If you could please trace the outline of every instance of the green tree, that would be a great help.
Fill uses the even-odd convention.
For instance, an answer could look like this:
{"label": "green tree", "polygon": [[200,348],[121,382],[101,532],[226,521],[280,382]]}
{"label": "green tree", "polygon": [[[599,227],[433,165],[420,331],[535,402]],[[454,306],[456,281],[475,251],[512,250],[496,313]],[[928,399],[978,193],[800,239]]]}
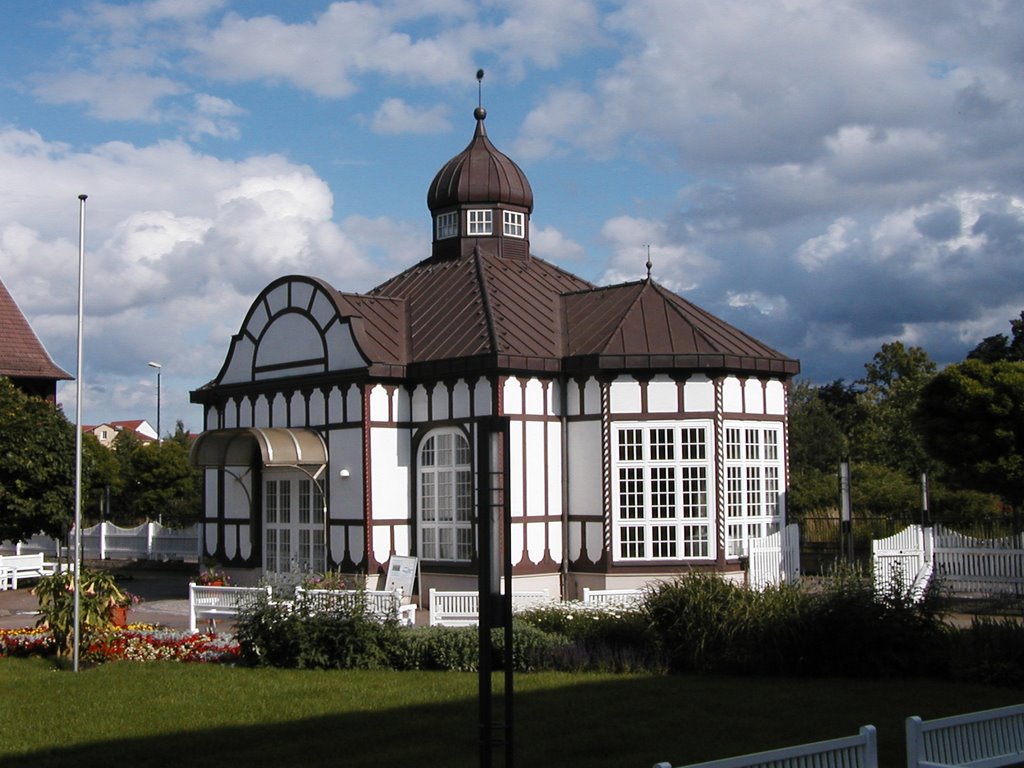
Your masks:
{"label": "green tree", "polygon": [[1004,334],[998,334],[985,338],[967,355],[967,359],[976,359],[988,363],[1003,361],[1024,361],[1024,310],[1018,318],[1010,321],[1012,335],[1008,337]]}
{"label": "green tree", "polygon": [[180,527],[190,525],[199,519],[201,508],[201,474],[189,464],[190,440],[182,425],[179,421],[174,436],[159,443],[144,444],[133,434],[124,431],[115,439],[114,446],[123,482],[111,515],[112,521],[124,525],[131,525],[147,520],[162,520],[165,525]]}
{"label": "green tree", "polygon": [[39,532],[60,537],[70,522],[74,504],[75,428],[58,408],[48,401],[26,395],[5,377],[0,377],[0,540],[24,540]]}
{"label": "green tree", "polygon": [[969,359],[962,363],[949,366],[936,376],[923,390],[915,421],[922,434],[929,453],[948,467],[953,477],[965,487],[997,494],[1019,511],[1024,505],[1024,362],[1008,361],[986,363],[979,359]]}
{"label": "green tree", "polygon": [[871,362],[865,365],[866,375],[859,383],[863,388],[860,398],[863,408],[864,418],[853,431],[852,457],[860,461],[865,461],[903,471],[908,477],[913,477],[929,466],[929,456],[925,450],[913,418],[922,389],[935,375],[936,365],[921,347],[906,347],[899,341],[883,345]]}

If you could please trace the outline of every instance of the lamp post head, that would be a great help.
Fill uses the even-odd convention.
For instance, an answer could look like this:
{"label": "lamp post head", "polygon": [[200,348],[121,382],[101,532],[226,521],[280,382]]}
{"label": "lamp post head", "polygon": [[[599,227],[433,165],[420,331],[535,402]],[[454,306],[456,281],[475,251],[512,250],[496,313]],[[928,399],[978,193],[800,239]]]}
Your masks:
{"label": "lamp post head", "polygon": [[158,369],[162,368],[162,364],[155,362],[151,361],[146,364],[150,367]]}

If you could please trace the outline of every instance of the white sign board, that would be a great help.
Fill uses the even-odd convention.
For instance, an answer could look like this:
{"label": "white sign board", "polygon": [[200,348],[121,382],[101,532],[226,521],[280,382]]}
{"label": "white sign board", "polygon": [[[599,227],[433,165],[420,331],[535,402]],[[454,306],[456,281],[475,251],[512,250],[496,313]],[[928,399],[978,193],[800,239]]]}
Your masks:
{"label": "white sign board", "polygon": [[418,570],[418,558],[413,556],[403,556],[393,555],[390,559],[385,585],[385,590],[390,591],[396,588],[402,588],[403,594],[407,598],[412,595],[413,586]]}

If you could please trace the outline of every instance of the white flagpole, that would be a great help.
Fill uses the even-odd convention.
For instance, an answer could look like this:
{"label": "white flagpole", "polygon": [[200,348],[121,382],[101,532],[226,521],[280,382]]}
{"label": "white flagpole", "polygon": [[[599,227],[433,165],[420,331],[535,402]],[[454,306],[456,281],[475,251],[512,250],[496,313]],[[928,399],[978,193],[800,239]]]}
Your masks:
{"label": "white flagpole", "polygon": [[81,575],[81,520],[82,498],[82,392],[83,366],[83,321],[84,299],[84,262],[85,202],[88,196],[80,193],[79,273],[78,278],[78,313],[76,391],[76,438],[75,461],[74,560],[74,601],[73,670],[79,672],[80,644],[80,597]]}

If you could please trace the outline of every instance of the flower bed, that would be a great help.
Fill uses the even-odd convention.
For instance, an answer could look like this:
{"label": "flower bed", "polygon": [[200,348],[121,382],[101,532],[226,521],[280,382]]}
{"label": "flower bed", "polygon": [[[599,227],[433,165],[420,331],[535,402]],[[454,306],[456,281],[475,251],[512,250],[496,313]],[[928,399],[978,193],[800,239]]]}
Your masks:
{"label": "flower bed", "polygon": [[[114,661],[147,661],[166,660],[199,663],[235,663],[239,657],[239,645],[233,637],[225,634],[191,633],[169,630],[142,624],[135,624],[127,627],[100,633],[93,633],[83,639],[80,650],[83,660],[96,663]],[[15,656],[48,655],[55,651],[52,635],[47,629],[30,629],[0,630],[0,656]]]}

